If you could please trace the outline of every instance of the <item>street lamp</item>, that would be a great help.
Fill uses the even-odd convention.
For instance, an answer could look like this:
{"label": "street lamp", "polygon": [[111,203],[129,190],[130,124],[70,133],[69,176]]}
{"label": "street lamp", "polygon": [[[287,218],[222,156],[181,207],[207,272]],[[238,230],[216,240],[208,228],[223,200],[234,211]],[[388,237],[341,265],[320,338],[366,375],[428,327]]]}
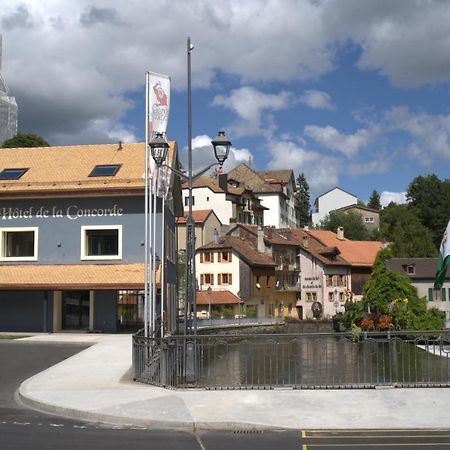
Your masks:
{"label": "street lamp", "polygon": [[214,148],[215,156],[221,167],[228,156],[231,145],[231,143],[226,137],[224,131],[219,131],[217,136],[211,141]]}
{"label": "street lamp", "polygon": [[157,166],[160,167],[166,159],[169,147],[169,145],[163,136],[163,133],[156,133],[154,138],[149,142],[149,146],[151,149],[151,154]]}
{"label": "street lamp", "polygon": [[[215,155],[217,162],[211,164],[194,175],[192,172],[192,111],[191,98],[192,94],[191,81],[191,55],[193,48],[190,38],[187,39],[187,92],[188,124],[188,175],[163,163],[167,156],[169,145],[161,133],[157,134],[148,144],[151,149],[152,156],[158,168],[165,167],[174,172],[181,178],[188,182],[188,214],[186,222],[186,283],[185,287],[184,334],[188,334],[189,331],[197,335],[196,300],[195,263],[195,235],[194,222],[192,216],[192,184],[195,179],[202,175],[217,164],[222,166],[228,156],[231,147],[231,143],[227,138],[224,131],[219,131],[218,135],[212,140]],[[192,324],[189,330],[187,324],[192,311]]]}

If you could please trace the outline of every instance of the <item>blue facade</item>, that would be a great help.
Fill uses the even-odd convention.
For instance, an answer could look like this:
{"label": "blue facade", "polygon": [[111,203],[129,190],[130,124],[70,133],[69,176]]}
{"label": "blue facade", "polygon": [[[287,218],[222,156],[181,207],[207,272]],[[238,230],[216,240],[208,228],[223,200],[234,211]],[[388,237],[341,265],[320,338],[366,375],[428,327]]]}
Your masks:
{"label": "blue facade", "polygon": [[[17,261],[12,258],[3,258],[0,265],[22,265],[121,264],[144,263],[144,237],[145,219],[143,194],[134,196],[59,198],[36,198],[0,200],[0,231],[32,228],[36,230],[37,242],[37,256],[35,260]],[[50,332],[65,329],[83,329],[104,332],[117,332],[119,319],[118,308],[120,294],[115,290],[98,290],[94,287],[86,291],[64,291],[55,284],[53,290],[36,290],[22,291],[18,285],[17,290],[0,291],[0,331]],[[98,257],[94,260],[83,258],[83,235],[85,228],[94,227],[100,228],[104,227],[121,227],[121,241],[120,258]],[[162,225],[161,200],[158,199],[156,210],[156,236],[155,249],[158,256],[165,261],[165,284],[176,285],[176,268],[174,258],[161,258],[161,231]],[[170,210],[166,210],[166,232],[170,229],[175,237],[175,218]],[[135,310],[142,310],[142,305],[137,304],[141,296],[135,293]]]}
{"label": "blue facade", "polygon": [[[6,200],[0,200],[0,228],[7,227],[38,227],[38,261],[22,262],[24,264],[80,264],[93,262],[81,259],[81,231],[83,226],[122,225],[122,256],[120,260],[112,260],[111,262],[123,263],[144,262],[144,196],[127,196],[125,197],[100,197]],[[157,230],[161,230],[161,205],[159,202],[156,216]],[[155,247],[159,256],[161,253],[161,233],[157,232]],[[0,264],[10,264],[10,262],[0,262]]]}

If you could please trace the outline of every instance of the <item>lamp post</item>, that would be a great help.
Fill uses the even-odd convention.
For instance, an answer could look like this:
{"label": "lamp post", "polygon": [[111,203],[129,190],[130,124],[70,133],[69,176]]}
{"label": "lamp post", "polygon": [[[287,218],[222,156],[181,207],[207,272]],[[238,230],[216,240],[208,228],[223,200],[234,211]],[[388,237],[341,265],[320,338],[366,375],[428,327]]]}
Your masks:
{"label": "lamp post", "polygon": [[[192,93],[191,82],[191,55],[193,48],[190,38],[187,38],[187,97],[188,119],[188,173],[186,174],[170,166],[164,164],[167,154],[169,146],[162,134],[156,135],[148,144],[151,150],[151,154],[158,168],[165,167],[174,172],[181,178],[188,182],[188,214],[186,224],[186,274],[185,297],[184,320],[184,334],[197,334],[196,299],[195,266],[195,235],[194,222],[192,216],[192,184],[194,180],[216,165],[222,166],[228,156],[231,144],[223,131],[219,131],[218,135],[211,141],[213,146],[215,155],[217,162],[210,165],[195,174],[192,173],[192,112],[191,97]],[[188,319],[192,313],[192,322],[188,327]]]}

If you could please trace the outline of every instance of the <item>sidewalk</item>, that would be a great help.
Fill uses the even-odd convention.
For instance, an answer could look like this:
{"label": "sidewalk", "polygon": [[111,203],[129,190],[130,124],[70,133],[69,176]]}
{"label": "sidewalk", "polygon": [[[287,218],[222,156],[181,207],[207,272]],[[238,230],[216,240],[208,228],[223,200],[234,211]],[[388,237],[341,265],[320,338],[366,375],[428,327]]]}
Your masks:
{"label": "sidewalk", "polygon": [[234,391],[170,390],[136,383],[131,380],[131,335],[52,334],[33,336],[24,339],[39,342],[87,342],[94,345],[25,381],[19,388],[19,396],[24,404],[49,413],[84,420],[114,424],[187,430],[202,429],[231,429],[235,430],[262,429],[345,429],[450,428],[450,389],[440,388],[355,390],[294,390],[286,389],[262,391]]}

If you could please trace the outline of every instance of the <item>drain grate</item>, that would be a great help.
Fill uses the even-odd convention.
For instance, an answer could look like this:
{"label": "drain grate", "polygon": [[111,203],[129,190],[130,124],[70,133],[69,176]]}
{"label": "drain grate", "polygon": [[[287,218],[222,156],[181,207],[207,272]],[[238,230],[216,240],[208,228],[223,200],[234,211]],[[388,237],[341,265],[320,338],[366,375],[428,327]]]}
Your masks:
{"label": "drain grate", "polygon": [[233,434],[263,434],[264,432],[263,430],[253,429],[241,429],[239,430],[233,430]]}

